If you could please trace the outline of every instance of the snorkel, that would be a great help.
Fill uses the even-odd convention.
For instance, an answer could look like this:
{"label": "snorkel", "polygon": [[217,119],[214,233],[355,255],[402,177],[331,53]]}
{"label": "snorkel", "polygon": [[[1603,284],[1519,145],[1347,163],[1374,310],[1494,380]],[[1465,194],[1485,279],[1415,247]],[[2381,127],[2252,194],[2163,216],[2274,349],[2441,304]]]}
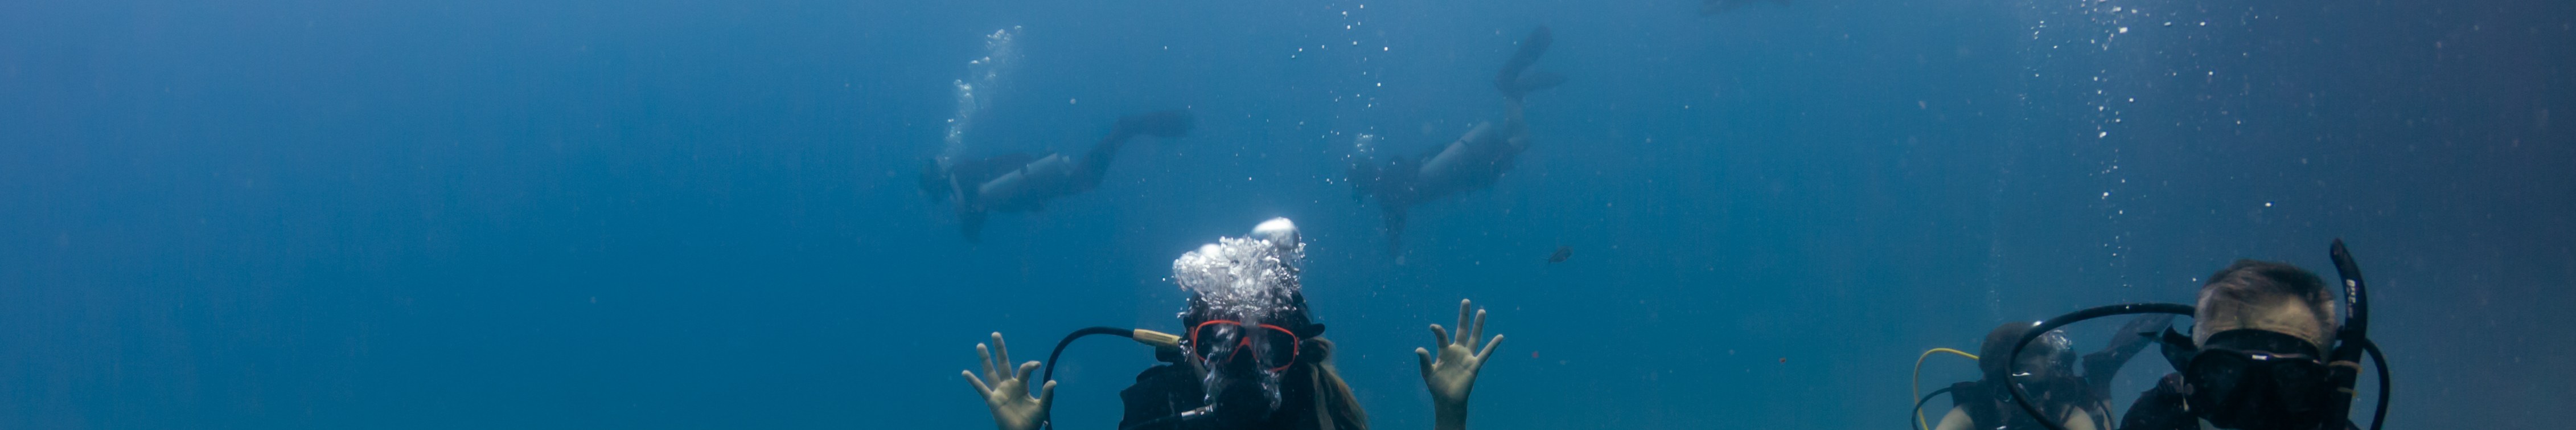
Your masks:
{"label": "snorkel", "polygon": [[[2349,415],[2360,368],[2358,362],[2364,352],[2368,352],[2378,370],[2380,390],[2377,408],[2373,415],[2371,430],[2379,430],[2384,420],[2390,393],[2389,372],[2383,355],[2367,336],[2368,306],[2366,287],[2356,264],[2341,240],[2337,238],[2329,251],[2342,281],[2349,313],[2333,337],[2336,341],[2324,359],[2327,370],[2325,380],[2333,389],[2332,396],[2341,396],[2340,401],[2326,400],[2320,422],[2311,423],[2327,429],[2337,430],[2351,426]],[[2089,319],[2118,315],[2160,313],[2193,316],[2196,310],[2193,306],[2168,303],[2140,303],[2113,305],[2081,310],[2044,321],[2015,343],[2011,353],[2016,356],[2039,335],[2062,326]],[[2192,345],[2189,338],[2167,329],[2164,333],[2167,357],[2180,371],[2190,361],[2183,358],[2198,354],[2205,345]],[[2033,416],[2044,416],[2019,384],[2008,384],[2014,401]],[[2043,420],[2039,423],[2052,430],[2065,430],[2060,424]],[[2007,362],[2008,373],[2015,373],[2018,362]],[[2209,411],[2193,411],[2196,416]]]}
{"label": "snorkel", "polygon": [[2360,369],[2359,361],[2365,351],[2369,354],[2377,371],[2380,391],[2377,398],[2371,430],[2378,430],[2384,419],[2389,400],[2389,370],[2385,362],[2384,354],[2367,335],[2369,308],[2365,282],[2356,262],[2340,238],[2331,244],[2330,256],[2343,283],[2349,314],[2337,334],[2338,344],[2331,354],[2329,381],[2333,383],[2339,395],[2345,396],[2343,402],[2331,402],[2328,415],[2338,421],[2348,421],[2351,397],[2357,395],[2356,387]]}

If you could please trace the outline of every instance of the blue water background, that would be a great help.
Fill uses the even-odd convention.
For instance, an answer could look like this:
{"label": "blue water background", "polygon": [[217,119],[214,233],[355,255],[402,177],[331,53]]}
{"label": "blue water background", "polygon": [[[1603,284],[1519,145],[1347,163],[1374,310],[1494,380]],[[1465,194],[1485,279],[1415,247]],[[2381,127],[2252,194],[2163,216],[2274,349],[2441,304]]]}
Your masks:
{"label": "blue water background", "polygon": [[[1971,348],[1994,324],[2122,301],[2189,301],[2200,278],[2238,258],[2274,259],[2328,272],[2325,244],[2348,239],[2377,287],[2378,337],[2398,373],[2392,428],[2548,428],[2572,421],[2576,259],[2569,214],[2576,209],[2576,7],[2562,1],[1799,1],[1704,17],[1687,1],[898,2],[714,1],[204,2],[35,0],[0,3],[0,428],[986,428],[992,420],[956,371],[975,367],[972,345],[1001,330],[1025,360],[1071,329],[1101,324],[1173,330],[1183,294],[1162,278],[1178,254],[1278,215],[1297,219],[1311,243],[1306,289],[1377,428],[1428,428],[1431,418],[1410,351],[1466,297],[1492,309],[1492,331],[1510,337],[1478,382],[1471,424],[1478,428],[1900,428],[1911,360],[1925,347]],[[1186,106],[1201,118],[1191,137],[1129,145],[1102,187],[1026,216],[996,216],[979,244],[960,239],[953,216],[913,187],[955,109],[951,88],[992,31],[1015,26],[1021,58],[976,117],[969,154],[1082,149],[1120,114]],[[1558,39],[1542,66],[1572,80],[1529,99],[1535,145],[1494,189],[1416,208],[1403,252],[1387,252],[1375,208],[1354,203],[1339,176],[1354,133],[1382,134],[1391,152],[1415,153],[1501,113],[1489,79],[1521,33],[1544,23]],[[1119,390],[1151,360],[1141,347],[1096,340],[1068,351],[1054,415],[1066,430],[1113,427]],[[1975,376],[1965,361],[1937,356],[1924,376],[1933,387]],[[2134,363],[2116,392],[2143,390],[2164,365],[2150,356]],[[2109,322],[2073,327],[2081,349],[2096,347]],[[1568,263],[1543,263],[1558,245],[1575,250]]]}

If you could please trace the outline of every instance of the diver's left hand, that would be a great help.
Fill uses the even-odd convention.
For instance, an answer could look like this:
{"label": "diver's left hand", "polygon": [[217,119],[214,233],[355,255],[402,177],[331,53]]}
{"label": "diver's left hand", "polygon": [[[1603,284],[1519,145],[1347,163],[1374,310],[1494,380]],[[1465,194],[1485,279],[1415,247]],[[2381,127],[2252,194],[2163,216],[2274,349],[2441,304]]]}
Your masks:
{"label": "diver's left hand", "polygon": [[1046,380],[1036,396],[1030,396],[1028,387],[1031,374],[1041,364],[1033,360],[1020,365],[1015,370],[1011,367],[1006,346],[1000,333],[996,332],[992,336],[992,348],[980,343],[976,348],[986,374],[980,378],[971,370],[961,372],[988,404],[999,430],[1038,430],[1047,424],[1056,382]]}
{"label": "diver's left hand", "polygon": [[1456,339],[1454,343],[1448,331],[1436,323],[1430,326],[1439,346],[1437,358],[1428,350],[1419,347],[1415,351],[1420,359],[1421,371],[1443,421],[1449,420],[1452,413],[1462,424],[1466,403],[1482,365],[1503,339],[1502,335],[1496,335],[1488,342],[1484,342],[1481,350],[1476,349],[1483,334],[1485,314],[1484,310],[1474,310],[1472,324],[1468,312],[1473,309],[1471,301],[1462,299]]}

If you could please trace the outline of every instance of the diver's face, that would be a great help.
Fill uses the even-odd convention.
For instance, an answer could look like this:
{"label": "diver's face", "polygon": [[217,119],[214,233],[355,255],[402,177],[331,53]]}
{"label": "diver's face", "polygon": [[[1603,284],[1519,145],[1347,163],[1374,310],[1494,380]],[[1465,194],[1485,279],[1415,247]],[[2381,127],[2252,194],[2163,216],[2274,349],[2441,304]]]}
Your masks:
{"label": "diver's face", "polygon": [[1297,335],[1284,327],[1239,320],[1209,320],[1194,326],[1190,334],[1191,356],[1209,370],[1244,376],[1260,373],[1274,373],[1283,371],[1294,362],[1300,348]]}
{"label": "diver's face", "polygon": [[2326,420],[2334,389],[2327,379],[2328,370],[2315,348],[2302,338],[2284,333],[2261,330],[2235,330],[2214,335],[2184,367],[2187,397],[2193,409],[2201,411],[2206,419],[2221,428],[2259,430],[2313,428]]}
{"label": "diver's face", "polygon": [[1220,319],[1206,321],[1194,326],[1189,337],[1190,363],[1201,379],[1209,404],[1222,405],[1218,409],[1221,415],[1247,418],[1262,415],[1277,408],[1281,401],[1280,391],[1282,375],[1294,361],[1299,348],[1295,334],[1283,327],[1249,321]]}
{"label": "diver's face", "polygon": [[2038,351],[2027,352],[2020,356],[2016,368],[2020,373],[2010,375],[2016,379],[2041,379],[2065,376],[2056,371],[2059,366],[2059,355],[2050,352]]}

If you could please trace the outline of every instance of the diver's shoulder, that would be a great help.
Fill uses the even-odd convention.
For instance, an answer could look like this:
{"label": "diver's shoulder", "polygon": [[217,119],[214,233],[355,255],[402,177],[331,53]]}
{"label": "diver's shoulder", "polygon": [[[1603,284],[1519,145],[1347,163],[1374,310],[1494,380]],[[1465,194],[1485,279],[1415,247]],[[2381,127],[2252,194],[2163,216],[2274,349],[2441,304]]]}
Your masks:
{"label": "diver's shoulder", "polygon": [[2160,380],[2156,386],[2140,394],[2126,412],[2121,417],[2119,430],[2197,430],[2199,426],[2196,418],[2188,412],[2182,390],[2182,380],[2180,374],[2168,374]]}
{"label": "diver's shoulder", "polygon": [[1185,381],[1195,379],[1189,369],[1178,365],[1166,363],[1149,367],[1140,372],[1136,377],[1138,384],[1175,378]]}

